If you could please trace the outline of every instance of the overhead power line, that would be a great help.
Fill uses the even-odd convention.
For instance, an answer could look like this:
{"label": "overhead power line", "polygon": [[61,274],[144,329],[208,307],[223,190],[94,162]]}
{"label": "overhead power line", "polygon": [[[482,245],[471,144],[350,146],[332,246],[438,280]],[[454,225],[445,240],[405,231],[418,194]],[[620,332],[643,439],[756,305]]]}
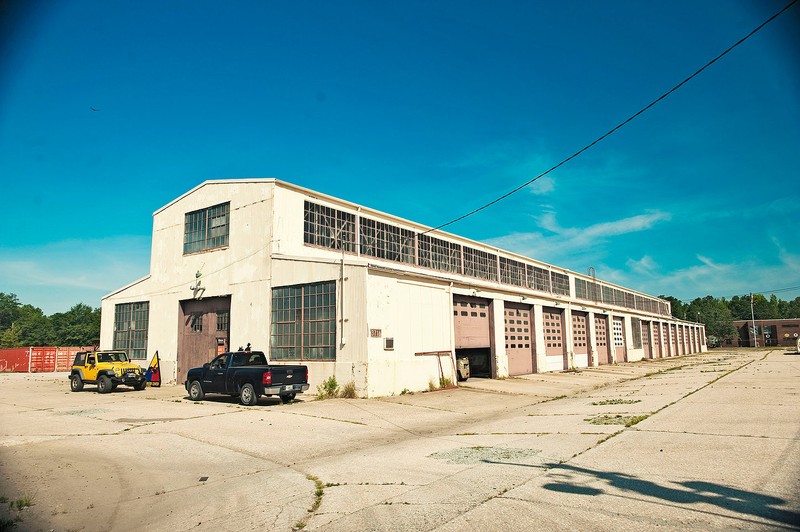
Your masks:
{"label": "overhead power line", "polygon": [[423,234],[438,230],[462,220],[475,214],[507,198],[577,157],[615,132],[666,98],[745,41],[794,5],[799,0],[792,0],[787,5],[767,19],[746,35],[700,68],[695,72],[644,107],[604,134],[574,153],[540,174],[497,198],[471,211],[452,220],[424,232]]}

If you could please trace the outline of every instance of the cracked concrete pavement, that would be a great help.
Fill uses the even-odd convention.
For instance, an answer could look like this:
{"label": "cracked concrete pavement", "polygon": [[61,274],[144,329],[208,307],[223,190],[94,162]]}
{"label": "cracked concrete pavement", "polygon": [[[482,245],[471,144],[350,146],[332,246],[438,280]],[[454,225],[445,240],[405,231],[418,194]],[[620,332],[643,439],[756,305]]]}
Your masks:
{"label": "cracked concrete pavement", "polygon": [[[229,530],[236,529],[356,531],[369,530],[483,530],[732,529],[795,530],[800,520],[800,355],[777,349],[715,351],[704,354],[501,380],[471,379],[461,388],[367,400],[314,400],[310,394],[287,406],[266,397],[249,409],[224,396],[197,403],[190,401],[182,387],[170,386],[138,392],[119,388],[107,396],[94,393],[93,387],[71,394],[65,374],[0,374],[0,497],[0,520],[17,520],[18,530]],[[22,497],[31,496],[34,504],[21,510],[9,506]]]}

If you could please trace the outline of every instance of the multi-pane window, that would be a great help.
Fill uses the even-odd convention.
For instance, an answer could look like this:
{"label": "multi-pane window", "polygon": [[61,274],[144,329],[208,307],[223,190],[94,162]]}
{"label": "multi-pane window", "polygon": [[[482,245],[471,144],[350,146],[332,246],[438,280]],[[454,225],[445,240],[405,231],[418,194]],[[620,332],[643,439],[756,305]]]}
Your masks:
{"label": "multi-pane window", "polygon": [[632,318],[631,321],[632,339],[634,348],[642,348],[642,328],[640,319],[636,318]]}
{"label": "multi-pane window", "polygon": [[272,309],[270,353],[273,360],[336,360],[336,284],[334,280],[318,283],[272,288]]}
{"label": "multi-pane window", "polygon": [[147,344],[149,313],[149,302],[135,302],[115,305],[113,349],[125,350],[130,359],[147,359]]}
{"label": "multi-pane window", "polygon": [[360,237],[360,254],[368,256],[410,264],[415,264],[415,235],[413,231],[362,217],[359,221]]}
{"label": "multi-pane window", "polygon": [[457,273],[461,273],[461,246],[457,244],[423,234],[418,234],[419,248],[419,266],[435,269],[436,270]]}
{"label": "multi-pane window", "polygon": [[613,289],[614,304],[621,307],[626,305],[625,304],[625,295],[623,291],[618,289]]}
{"label": "multi-pane window", "polygon": [[229,234],[229,202],[211,207],[188,213],[185,216],[184,243],[184,254],[227,246]]}
{"label": "multi-pane window", "polygon": [[190,315],[190,324],[192,332],[202,332],[203,328],[203,313],[194,313]]}
{"label": "multi-pane window", "polygon": [[529,265],[528,268],[528,277],[529,287],[544,292],[551,292],[550,275],[549,270]]}
{"label": "multi-pane window", "polygon": [[355,233],[355,216],[356,215],[328,207],[305,201],[304,210],[304,243],[316,246],[345,251],[354,254],[356,250]]}
{"label": "multi-pane window", "polygon": [[471,247],[463,247],[464,263],[464,275],[477,278],[495,281],[497,280],[497,256],[493,254],[470,248]]}
{"label": "multi-pane window", "polygon": [[217,313],[216,326],[216,331],[228,331],[229,325],[229,313],[226,311],[221,311]]}
{"label": "multi-pane window", "polygon": [[552,293],[563,295],[570,296],[569,276],[568,275],[555,272],[551,272],[552,286]]}
{"label": "multi-pane window", "polygon": [[575,297],[581,299],[590,299],[588,295],[588,282],[582,279],[576,278],[575,281]]}
{"label": "multi-pane window", "polygon": [[[386,260],[438,270],[559,295],[571,296],[569,275],[469,247],[387,223],[311,202],[304,201],[304,244],[311,245]],[[185,244],[185,253],[227,244],[228,218],[228,203],[188,214]],[[591,281],[575,278],[576,298],[669,315],[669,304]],[[212,234],[203,241],[201,237],[206,227]],[[225,209],[218,213],[213,209]]]}
{"label": "multi-pane window", "polygon": [[500,257],[499,263],[500,267],[500,274],[501,282],[512,285],[519,286],[526,286],[526,265],[520,262],[504,257]]}

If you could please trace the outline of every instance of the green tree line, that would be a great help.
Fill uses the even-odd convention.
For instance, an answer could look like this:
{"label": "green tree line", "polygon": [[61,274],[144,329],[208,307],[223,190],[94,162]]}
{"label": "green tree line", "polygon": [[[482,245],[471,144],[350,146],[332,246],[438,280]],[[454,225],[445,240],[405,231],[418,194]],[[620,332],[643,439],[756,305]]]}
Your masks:
{"label": "green tree line", "polygon": [[[0,347],[59,346],[87,346],[97,342],[100,332],[100,309],[79,303],[66,312],[45,316],[42,310],[29,304],[22,304],[15,294],[0,293]],[[751,319],[750,296],[735,296],[730,299],[718,298],[709,295],[686,303],[672,296],[658,296],[671,303],[673,316],[679,319],[703,323],[706,327],[706,335],[721,338],[727,337],[738,338],[738,333],[732,321]],[[756,320],[800,318],[800,297],[790,301],[780,300],[773,294],[768,298],[760,294],[753,294],[752,313]]]}
{"label": "green tree line", "polygon": [[733,321],[738,320],[795,319],[800,317],[800,296],[790,301],[784,301],[779,299],[773,294],[768,298],[761,294],[753,294],[752,299],[752,315],[751,311],[751,299],[749,295],[741,296],[735,296],[730,299],[718,298],[709,295],[702,298],[696,298],[689,303],[685,303],[672,296],[658,296],[671,303],[673,316],[682,320],[695,321],[705,324],[706,329],[706,336],[720,338],[730,337],[734,339],[738,338],[738,331],[733,325]]}
{"label": "green tree line", "polygon": [[81,303],[75,305],[66,312],[46,316],[40,308],[20,302],[15,294],[0,292],[0,348],[48,346],[92,346],[100,337],[100,310]]}

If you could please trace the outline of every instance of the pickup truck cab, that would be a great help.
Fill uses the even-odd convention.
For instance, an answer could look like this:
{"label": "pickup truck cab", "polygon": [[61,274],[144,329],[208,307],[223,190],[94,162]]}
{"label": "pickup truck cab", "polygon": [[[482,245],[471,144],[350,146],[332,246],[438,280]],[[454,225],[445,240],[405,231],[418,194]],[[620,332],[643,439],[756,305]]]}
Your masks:
{"label": "pickup truck cab", "polygon": [[188,371],[185,386],[190,398],[195,401],[201,401],[207,393],[226,394],[239,397],[242,404],[248,406],[255,405],[260,397],[278,395],[285,404],[294,399],[297,393],[302,393],[309,389],[307,367],[303,365],[272,365],[268,364],[265,354],[259,351],[239,351],[219,355],[210,362],[198,368],[193,368]]}

